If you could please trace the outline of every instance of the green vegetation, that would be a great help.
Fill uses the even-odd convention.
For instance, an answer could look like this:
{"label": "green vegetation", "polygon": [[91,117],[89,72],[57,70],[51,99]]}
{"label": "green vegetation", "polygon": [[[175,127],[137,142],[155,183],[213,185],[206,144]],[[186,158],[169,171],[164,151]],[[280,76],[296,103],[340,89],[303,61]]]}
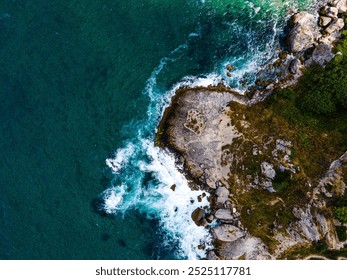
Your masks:
{"label": "green vegetation", "polygon": [[[302,259],[307,257],[311,255],[316,255],[328,258],[334,260],[340,257],[347,257],[347,248],[343,248],[339,250],[329,250],[328,246],[324,240],[323,240],[316,242],[312,242],[312,243],[306,246],[301,246],[295,247],[291,249],[286,252],[281,257],[281,259]],[[314,259],[316,258],[311,258]]]}
{"label": "green vegetation", "polygon": [[337,219],[343,223],[347,224],[347,207],[338,207],[334,209],[334,215]]}
{"label": "green vegetation", "polygon": [[336,114],[337,111],[347,109],[347,38],[346,40],[347,31],[345,31],[344,36],[340,42],[336,47],[336,51],[340,52],[326,67],[325,69],[319,66],[312,66],[305,74],[300,81],[299,86],[300,90],[303,94],[299,101],[299,104],[303,110],[306,110],[313,114],[321,114],[329,116]]}
{"label": "green vegetation", "polygon": [[345,226],[336,226],[336,230],[338,237],[341,242],[345,241],[347,239],[346,228]]}
{"label": "green vegetation", "polygon": [[[331,162],[341,156],[347,148],[347,37],[343,37],[336,49],[343,54],[337,56],[325,68],[314,66],[307,70],[295,86],[283,89],[278,89],[265,101],[249,108],[235,103],[230,104],[232,122],[243,135],[243,139],[238,139],[226,148],[240,161],[235,164],[231,163],[231,174],[238,174],[230,178],[231,191],[236,194],[238,206],[241,214],[241,220],[251,234],[260,238],[269,246],[270,251],[277,244],[273,237],[274,224],[277,230],[285,230],[287,225],[295,220],[292,213],[293,207],[306,205],[308,201],[306,193],[310,191],[307,185],[307,180],[315,184],[325,174]],[[261,175],[259,168],[260,163],[264,160],[273,164],[276,172],[273,184],[276,193],[270,193],[265,189],[244,188],[248,184],[253,184],[247,178],[252,174]],[[307,246],[295,248],[284,254],[283,258],[305,257],[311,254],[323,255],[329,258],[336,258],[340,256],[346,256],[346,249],[335,251],[329,250],[325,242],[318,242]],[[290,140],[293,145],[290,149],[290,159],[294,165],[300,167],[300,172],[292,173],[288,170],[278,168],[278,164],[273,159],[271,152],[275,148],[274,139]],[[334,199],[328,199],[327,215],[332,217],[332,214],[343,223],[347,223],[347,200],[346,195],[342,196],[335,195]],[[346,240],[346,227],[336,227],[337,233],[340,239]],[[243,128],[240,119],[251,124],[249,129]],[[251,152],[255,146],[263,152],[255,155]],[[327,189],[332,191],[335,187],[327,185]],[[264,143],[269,143],[264,150]],[[240,178],[242,183],[237,183]]]}
{"label": "green vegetation", "polygon": [[279,192],[286,190],[292,184],[291,173],[289,170],[281,170],[278,168],[276,168],[275,171],[276,171],[276,175],[273,181],[273,186],[276,191]]}

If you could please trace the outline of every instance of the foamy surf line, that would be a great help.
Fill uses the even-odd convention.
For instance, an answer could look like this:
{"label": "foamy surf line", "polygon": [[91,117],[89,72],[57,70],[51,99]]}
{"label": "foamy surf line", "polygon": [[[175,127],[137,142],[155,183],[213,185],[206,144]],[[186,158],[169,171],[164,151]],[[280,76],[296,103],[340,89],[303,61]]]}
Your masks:
{"label": "foamy surf line", "polygon": [[[169,248],[174,245],[177,249],[175,253],[178,258],[193,259],[205,258],[207,250],[212,248],[211,243],[212,239],[209,230],[203,227],[198,227],[190,216],[196,208],[209,209],[208,194],[198,190],[192,190],[180,167],[176,165],[174,155],[163,149],[154,146],[153,140],[146,137],[149,130],[153,134],[164,109],[169,103],[172,96],[178,88],[216,85],[221,82],[221,78],[214,74],[203,77],[186,77],[164,94],[157,89],[156,78],[165,66],[175,59],[164,58],[159,65],[153,72],[146,85],[145,92],[150,98],[150,103],[147,111],[148,121],[145,126],[139,124],[135,127],[138,131],[138,136],[124,147],[117,150],[114,157],[106,159],[106,164],[112,171],[114,175],[113,185],[102,193],[103,203],[103,210],[108,214],[117,214],[124,215],[129,209],[135,209],[146,215],[148,219],[158,219],[160,227],[164,234],[163,246]],[[183,45],[175,50],[172,54],[183,48]]]}
{"label": "foamy surf line", "polygon": [[[168,152],[157,147],[149,140],[141,140],[139,144],[141,145],[141,149],[134,150],[131,145],[124,149],[120,149],[116,154],[115,158],[107,160],[107,164],[111,167],[115,174],[123,177],[123,183],[112,187],[103,192],[104,206],[104,210],[109,214],[125,213],[128,209],[136,209],[145,214],[149,219],[153,218],[158,219],[161,227],[167,234],[163,246],[169,246],[174,243],[179,245],[176,254],[179,258],[197,259],[205,257],[206,253],[206,249],[210,248],[211,237],[207,229],[198,226],[192,221],[191,216],[192,212],[198,207],[205,208],[209,206],[207,199],[208,195],[201,200],[197,197],[203,197],[203,191],[194,191],[189,187],[188,182],[184,176],[176,167],[174,157]],[[144,181],[144,174],[149,174],[156,179],[145,183]],[[146,158],[138,154],[141,150],[146,153]],[[133,179],[143,177],[135,182],[141,184],[136,186]],[[133,165],[129,173],[129,164]],[[200,245],[204,245],[202,250]]]}

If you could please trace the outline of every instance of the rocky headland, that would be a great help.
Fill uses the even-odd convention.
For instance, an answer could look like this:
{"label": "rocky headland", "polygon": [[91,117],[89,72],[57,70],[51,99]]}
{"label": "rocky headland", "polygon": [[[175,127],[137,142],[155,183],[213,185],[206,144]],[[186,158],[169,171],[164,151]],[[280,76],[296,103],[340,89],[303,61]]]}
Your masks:
{"label": "rocky headland", "polygon": [[[347,168],[347,153],[340,144],[341,139],[332,132],[324,132],[294,125],[273,110],[267,99],[275,89],[293,86],[307,68],[315,64],[324,66],[336,56],[343,55],[334,50],[334,44],[339,38],[344,28],[344,17],[347,11],[347,0],[336,0],[319,7],[317,13],[299,12],[292,15],[289,22],[290,28],[287,35],[287,47],[278,51],[276,61],[266,66],[258,75],[258,80],[243,96],[223,85],[205,88],[179,88],[172,99],[171,104],[165,111],[158,129],[156,141],[158,145],[169,149],[177,155],[177,161],[183,165],[193,188],[203,189],[210,194],[210,209],[196,209],[191,215],[197,225],[210,228],[214,240],[213,249],[207,253],[207,259],[269,259],[304,258],[318,251],[311,248],[324,244],[328,250],[337,251],[346,247],[347,241],[338,237],[337,227],[346,229],[342,223],[335,219],[329,207],[331,200],[345,195]],[[276,73],[276,79],[267,79],[272,73]],[[233,68],[228,66],[231,76]]]}

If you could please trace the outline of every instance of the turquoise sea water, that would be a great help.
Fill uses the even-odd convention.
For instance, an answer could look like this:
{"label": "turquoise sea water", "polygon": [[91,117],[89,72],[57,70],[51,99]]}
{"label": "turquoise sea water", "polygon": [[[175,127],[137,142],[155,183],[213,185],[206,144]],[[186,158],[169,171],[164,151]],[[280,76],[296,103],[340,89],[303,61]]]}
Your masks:
{"label": "turquoise sea water", "polygon": [[[278,44],[288,8],[306,8],[312,1],[255,0],[251,2],[242,0],[142,0],[70,0],[50,1],[0,0],[0,259],[163,259],[203,257],[205,251],[196,249],[198,245],[209,240],[208,232],[195,226],[189,218],[191,211],[199,205],[207,205],[206,201],[199,203],[195,197],[200,193],[190,191],[184,178],[175,166],[171,155],[153,146],[154,133],[162,111],[175,87],[181,84],[207,84],[222,81],[243,90],[238,83],[242,78],[252,83],[256,72],[272,55]],[[224,68],[228,62],[236,66],[233,78],[227,78]],[[178,189],[173,193],[170,188],[175,183]]]}

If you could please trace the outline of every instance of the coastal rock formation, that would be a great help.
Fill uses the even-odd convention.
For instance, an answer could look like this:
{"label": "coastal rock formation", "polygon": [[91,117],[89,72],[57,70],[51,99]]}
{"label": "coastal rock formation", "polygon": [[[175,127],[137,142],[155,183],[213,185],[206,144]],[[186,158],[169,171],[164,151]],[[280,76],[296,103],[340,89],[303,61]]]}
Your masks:
{"label": "coastal rock formation", "polygon": [[[293,15],[291,19],[291,29],[288,40],[288,50],[298,59],[303,59],[303,65],[307,67],[313,63],[316,63],[323,66],[334,57],[333,48],[333,44],[339,37],[344,27],[343,13],[345,13],[346,4],[345,0],[336,1],[324,6],[319,10],[318,19],[316,15],[305,12],[300,12]],[[297,73],[299,68],[289,64],[288,67],[290,73]]]}
{"label": "coastal rock formation", "polygon": [[[228,185],[226,180],[228,176],[229,168],[223,165],[223,154],[222,147],[231,143],[236,138],[242,135],[231,125],[227,115],[226,106],[230,101],[237,100],[243,103],[244,97],[232,95],[228,92],[223,92],[203,90],[199,91],[183,89],[177,94],[172,102],[173,104],[167,117],[167,122],[168,128],[166,132],[169,146],[182,154],[184,163],[193,178],[199,180],[210,188],[215,189],[220,185]],[[219,202],[225,201],[222,194]],[[192,112],[199,112],[192,117]]]}
{"label": "coastal rock formation", "polygon": [[[306,248],[323,240],[330,249],[339,249],[346,245],[347,241],[340,241],[336,232],[336,226],[340,226],[326,209],[328,198],[337,198],[342,196],[347,188],[344,179],[346,173],[347,152],[336,160],[336,153],[324,151],[332,140],[318,134],[313,139],[318,139],[321,150],[316,150],[317,155],[306,153],[302,160],[294,156],[297,151],[305,152],[300,146],[311,131],[298,131],[266,108],[254,105],[265,99],[276,87],[283,87],[294,84],[304,68],[316,63],[325,66],[334,56],[333,44],[340,35],[344,27],[343,14],[346,9],[346,0],[339,0],[324,6],[316,15],[305,12],[296,13],[291,19],[291,29],[288,36],[288,51],[280,51],[276,62],[268,66],[269,70],[275,68],[278,74],[278,80],[258,81],[251,98],[244,97],[221,85],[208,88],[182,88],[177,90],[159,125],[157,141],[177,154],[177,161],[184,166],[187,177],[196,185],[210,193],[211,203],[210,209],[196,209],[191,216],[197,225],[211,227],[211,232],[214,239],[214,249],[208,252],[207,259],[271,259],[297,257],[288,253],[298,248]],[[331,162],[330,169],[323,172],[323,165],[327,167]],[[327,171],[323,178],[314,176],[320,176]]]}

